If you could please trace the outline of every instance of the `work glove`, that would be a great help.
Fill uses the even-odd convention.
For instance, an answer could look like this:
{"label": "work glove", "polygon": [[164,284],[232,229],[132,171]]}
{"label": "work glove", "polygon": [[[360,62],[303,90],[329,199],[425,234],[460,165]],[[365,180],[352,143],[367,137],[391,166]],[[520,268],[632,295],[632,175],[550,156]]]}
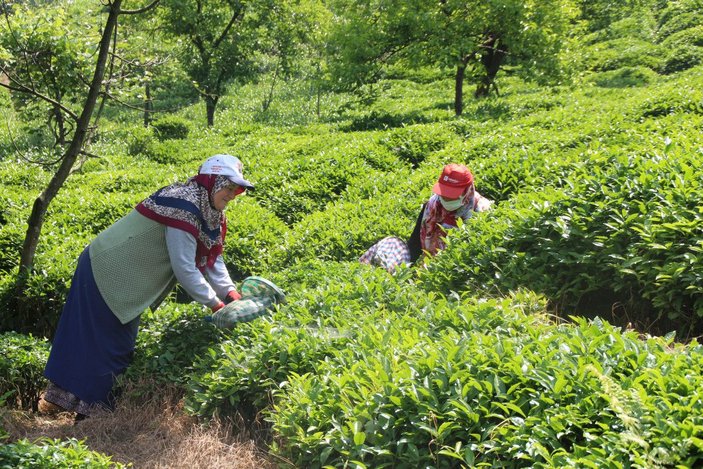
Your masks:
{"label": "work glove", "polygon": [[[225,306],[225,302],[220,301],[219,303],[214,306],[210,307],[212,313],[216,312]],[[212,315],[208,315],[203,318],[207,322],[211,322],[214,320],[213,319]]]}
{"label": "work glove", "polygon": [[234,301],[240,300],[243,297],[237,291],[233,290],[226,295],[226,296],[224,300],[224,304],[228,304]]}

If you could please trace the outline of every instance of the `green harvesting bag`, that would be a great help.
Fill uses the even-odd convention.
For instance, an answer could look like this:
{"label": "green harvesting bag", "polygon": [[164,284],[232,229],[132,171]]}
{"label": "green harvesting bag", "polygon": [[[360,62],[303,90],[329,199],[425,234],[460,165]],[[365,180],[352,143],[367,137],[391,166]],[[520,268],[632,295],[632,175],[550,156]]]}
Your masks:
{"label": "green harvesting bag", "polygon": [[285,302],[285,293],[277,286],[264,278],[252,276],[246,278],[241,285],[240,292],[242,296],[240,300],[232,302],[220,309],[212,315],[211,320],[217,327],[224,328],[231,328],[237,323],[250,321],[265,314],[274,305]]}

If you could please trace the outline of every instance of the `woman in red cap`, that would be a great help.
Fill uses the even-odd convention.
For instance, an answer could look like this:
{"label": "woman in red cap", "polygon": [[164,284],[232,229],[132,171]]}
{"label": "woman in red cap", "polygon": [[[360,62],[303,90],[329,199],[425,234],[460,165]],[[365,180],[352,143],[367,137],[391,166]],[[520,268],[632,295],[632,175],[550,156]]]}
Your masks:
{"label": "woman in red cap", "polygon": [[473,213],[488,210],[493,203],[475,191],[473,175],[465,165],[452,163],[445,166],[437,182],[433,187],[434,193],[421,210],[414,229],[407,243],[396,237],[388,237],[381,240],[364,253],[359,260],[364,263],[380,266],[393,273],[398,265],[414,263],[423,253],[434,255],[445,247],[443,238],[447,230],[457,226],[457,219],[468,220]]}
{"label": "woman in red cap", "polygon": [[[475,190],[473,175],[465,165],[452,163],[445,166],[439,179],[433,187],[434,193],[424,207],[421,220],[419,220],[419,242],[421,250],[433,256],[445,246],[443,238],[447,230],[457,227],[457,219],[461,218],[464,222],[471,217],[473,212],[480,212],[490,209],[491,201],[482,196]],[[418,258],[420,253],[414,253]],[[413,243],[412,236],[409,244]]]}

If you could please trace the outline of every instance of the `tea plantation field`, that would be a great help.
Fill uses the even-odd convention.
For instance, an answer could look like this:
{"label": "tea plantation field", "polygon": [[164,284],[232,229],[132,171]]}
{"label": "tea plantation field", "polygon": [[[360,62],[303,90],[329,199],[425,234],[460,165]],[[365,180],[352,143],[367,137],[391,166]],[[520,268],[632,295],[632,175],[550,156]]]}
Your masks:
{"label": "tea plantation field", "polygon": [[[2,323],[18,325],[0,339],[0,396],[5,406],[31,410],[44,383],[41,371],[79,253],[91,239],[155,189],[194,174],[203,159],[218,152],[239,155],[256,190],[230,203],[225,259],[236,282],[252,274],[270,279],[287,291],[287,303],[263,318],[223,331],[204,321],[205,309],[176,293],[158,311],[143,314],[136,356],[126,379],[143,377],[183,385],[186,411],[203,418],[241,415],[264,436],[272,453],[298,467],[438,467],[695,467],[703,463],[703,350],[697,340],[703,326],[703,69],[700,65],[676,74],[647,76],[625,86],[610,72],[595,73],[573,86],[542,87],[505,76],[499,96],[466,102],[463,116],[455,117],[451,103],[452,78],[438,73],[399,74],[378,84],[371,103],[344,94],[327,97],[319,120],[307,95],[291,82],[265,116],[259,112],[264,90],[251,85],[222,99],[214,128],[206,127],[202,104],[179,111],[169,126],[144,129],[129,111],[116,111],[105,121],[87,159],[51,204],[37,254],[37,272],[29,280],[32,308],[21,313],[13,309],[12,289],[29,211],[51,174],[12,152],[20,125],[3,93],[0,100],[8,125],[0,126],[0,299]],[[474,171],[478,191],[495,201],[493,210],[478,215],[448,235],[448,248],[422,265],[401,269],[395,276],[356,261],[377,240],[390,234],[406,238],[444,163],[463,162]]]}

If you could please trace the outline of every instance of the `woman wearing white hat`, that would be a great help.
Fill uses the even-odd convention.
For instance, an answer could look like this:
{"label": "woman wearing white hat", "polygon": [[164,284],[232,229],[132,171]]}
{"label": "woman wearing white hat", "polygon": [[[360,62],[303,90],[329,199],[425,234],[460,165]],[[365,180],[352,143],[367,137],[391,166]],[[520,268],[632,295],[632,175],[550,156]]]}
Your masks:
{"label": "woman wearing white hat", "polygon": [[115,377],[125,371],[132,358],[141,313],[149,307],[154,310],[178,282],[193,299],[215,311],[239,297],[222,258],[226,229],[225,207],[237,196],[255,187],[242,176],[242,162],[232,155],[215,155],[204,162],[197,175],[190,178],[184,183],[176,183],[160,189],[141,202],[128,214],[103,231],[81,254],[55,335],[45,373],[50,382],[39,408],[59,408],[77,413],[79,419],[101,409],[110,409],[114,405],[112,391]]}

